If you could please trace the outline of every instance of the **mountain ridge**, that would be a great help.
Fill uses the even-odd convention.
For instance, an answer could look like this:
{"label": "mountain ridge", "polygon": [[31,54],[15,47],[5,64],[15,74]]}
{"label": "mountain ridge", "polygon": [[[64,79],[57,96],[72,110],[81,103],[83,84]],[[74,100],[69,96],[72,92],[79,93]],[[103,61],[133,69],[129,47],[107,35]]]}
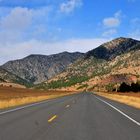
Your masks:
{"label": "mountain ridge", "polygon": [[[10,61],[1,66],[2,69],[4,69],[11,74],[13,74],[18,77],[32,84],[37,84],[34,88],[53,89],[65,89],[63,90],[70,89],[89,89],[93,88],[97,89],[102,88],[99,86],[103,86],[103,88],[109,84],[115,83],[120,84],[120,80],[130,83],[134,81],[139,80],[140,75],[139,71],[140,71],[140,41],[130,38],[120,37],[108,42],[101,45],[100,46],[85,53],[75,52],[74,53],[64,52],[57,54],[50,55],[32,54],[22,59],[14,60],[15,61]],[[0,77],[0,82],[5,80]]]}
{"label": "mountain ridge", "polygon": [[34,83],[38,83],[42,82],[51,78],[57,74],[63,71],[68,65],[72,63],[79,58],[83,56],[83,53],[75,52],[76,53],[63,52],[62,53],[50,55],[39,55],[33,54],[26,57],[25,58],[16,60],[10,61],[1,66],[1,67],[14,74],[28,81],[29,82]]}
{"label": "mountain ridge", "polygon": [[113,40],[103,44],[96,48],[86,53],[86,57],[84,58],[90,58],[88,57],[93,56],[99,59],[111,60],[112,59],[119,55],[120,55],[129,51],[133,50],[134,48],[137,49],[137,45],[140,45],[140,41],[130,38],[118,37],[120,38],[117,38]]}
{"label": "mountain ridge", "polygon": [[[64,72],[58,75],[50,80],[45,82],[43,85],[39,85],[38,88],[42,86],[42,87],[50,89],[61,89],[66,90],[89,89],[95,88],[96,89],[106,88],[111,85],[112,87],[117,85],[118,83],[119,85],[122,78],[122,82],[129,82],[127,83],[135,82],[140,79],[140,72],[139,74],[140,68],[140,41],[135,40],[128,38],[118,38],[116,39],[111,41],[103,44],[96,48],[90,51],[85,54],[85,57],[80,60],[78,60],[67,68]],[[107,55],[99,48],[105,45],[108,48],[112,50],[112,48],[116,50],[115,51],[107,52]],[[113,84],[109,81],[113,81],[113,80],[108,81],[107,84],[103,81],[107,81],[107,80],[110,76],[110,79],[114,79]],[[100,84],[103,83],[102,85]]]}
{"label": "mountain ridge", "polygon": [[1,67],[0,68],[0,82],[5,83],[13,83],[25,86],[27,87],[30,86],[30,83],[24,79],[23,79],[20,77],[6,70]]}

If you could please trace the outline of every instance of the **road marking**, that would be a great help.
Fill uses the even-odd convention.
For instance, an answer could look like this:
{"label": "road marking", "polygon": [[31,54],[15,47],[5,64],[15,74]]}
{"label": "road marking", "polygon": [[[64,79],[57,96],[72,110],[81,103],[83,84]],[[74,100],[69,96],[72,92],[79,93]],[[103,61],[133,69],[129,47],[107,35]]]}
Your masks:
{"label": "road marking", "polygon": [[[19,107],[12,109],[6,111],[0,112],[0,115],[2,115],[13,112],[27,108],[32,107],[34,106],[43,104],[49,102],[50,100],[46,101],[44,101],[40,102],[27,105],[20,107]],[[51,102],[53,100],[52,98]]]}
{"label": "road marking", "polygon": [[55,115],[49,119],[48,121],[49,123],[52,122],[56,117],[57,119],[57,115]]}
{"label": "road marking", "polygon": [[140,126],[140,122],[137,121],[132,118],[120,110],[109,103],[100,98],[95,96],[95,98],[96,98],[101,101],[103,102],[114,109],[115,110],[117,111],[124,116],[130,120],[134,123],[138,125],[139,126]]}
{"label": "road marking", "polygon": [[70,105],[66,105],[66,108],[70,107]]}

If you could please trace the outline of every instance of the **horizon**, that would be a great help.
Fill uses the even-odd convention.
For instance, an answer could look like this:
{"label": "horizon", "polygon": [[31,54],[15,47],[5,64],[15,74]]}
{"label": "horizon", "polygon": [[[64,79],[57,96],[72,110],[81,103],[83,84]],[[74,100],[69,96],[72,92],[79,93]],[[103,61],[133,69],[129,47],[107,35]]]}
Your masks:
{"label": "horizon", "polygon": [[[83,53],[83,54],[87,53],[87,52],[92,50],[98,48],[101,44],[102,45],[101,43],[99,46],[95,47],[94,48],[89,50],[85,52],[75,51],[72,52],[68,51],[64,51],[56,53],[48,54],[49,55],[45,54],[37,54],[39,53],[33,54],[29,54],[20,58],[14,59],[12,60],[12,59],[2,63],[3,64],[0,64],[1,65],[2,65],[10,61],[12,61],[19,60],[23,59],[32,55],[39,55],[46,56],[55,55],[63,53]],[[103,43],[103,44],[113,40],[121,38],[127,38],[125,37],[120,37],[113,39]],[[140,40],[136,39],[134,40],[140,41]],[[132,39],[134,38],[129,38]]]}
{"label": "horizon", "polygon": [[1,54],[0,65],[4,64],[6,62],[12,60],[20,59],[25,57],[31,54],[35,54],[48,55],[60,53],[65,51],[70,52],[80,52],[84,53],[97,47],[104,43],[121,36],[128,38],[132,38],[140,40],[140,11],[139,7],[140,1],[136,0],[126,0],[122,1],[120,0],[115,2],[112,0],[107,1],[104,3],[100,0],[98,2],[94,0],[60,0],[56,1],[42,0],[39,1],[35,0],[28,1],[24,0],[1,0],[0,3],[0,50]]}

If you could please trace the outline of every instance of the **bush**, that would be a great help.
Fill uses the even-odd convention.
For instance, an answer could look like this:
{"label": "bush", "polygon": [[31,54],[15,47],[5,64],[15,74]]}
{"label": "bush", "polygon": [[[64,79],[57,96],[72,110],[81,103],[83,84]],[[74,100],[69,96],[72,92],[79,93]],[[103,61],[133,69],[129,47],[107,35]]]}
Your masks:
{"label": "bush", "polygon": [[90,78],[86,76],[85,77],[83,76],[73,76],[67,79],[68,80],[60,79],[62,80],[53,81],[47,84],[47,88],[49,89],[53,89],[60,88],[65,87],[63,88],[69,87],[78,83],[81,83],[88,80]]}
{"label": "bush", "polygon": [[114,84],[109,83],[111,84],[106,85],[106,90],[109,92],[116,91],[115,87],[114,89]]}
{"label": "bush", "polygon": [[84,84],[80,86],[76,89],[81,89],[89,87],[88,86],[88,84]]}
{"label": "bush", "polygon": [[131,84],[131,91],[135,92],[139,92],[140,90],[140,84],[137,82],[136,84],[134,83]]}
{"label": "bush", "polygon": [[140,83],[139,82],[135,83],[133,83],[130,85],[127,84],[123,82],[120,86],[118,91],[121,92],[140,92]]}

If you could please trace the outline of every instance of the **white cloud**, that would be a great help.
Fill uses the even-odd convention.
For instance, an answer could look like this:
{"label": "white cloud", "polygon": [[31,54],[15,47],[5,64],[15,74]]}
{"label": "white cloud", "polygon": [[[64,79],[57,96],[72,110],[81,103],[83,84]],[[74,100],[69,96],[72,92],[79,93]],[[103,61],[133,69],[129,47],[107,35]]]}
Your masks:
{"label": "white cloud", "polygon": [[134,18],[130,21],[133,27],[134,25],[135,29],[136,27],[140,27],[140,18],[136,17],[137,18]]}
{"label": "white cloud", "polygon": [[60,7],[60,12],[65,13],[69,13],[73,12],[74,9],[75,11],[75,8],[80,7],[82,4],[82,0],[68,0],[68,1],[61,4]]}
{"label": "white cloud", "polygon": [[128,36],[135,39],[140,40],[140,29],[136,28],[138,29],[135,29],[129,33],[128,32]]}
{"label": "white cloud", "polygon": [[130,25],[131,28],[129,29],[131,30],[128,34],[128,36],[136,39],[140,40],[140,18],[136,17],[137,18],[133,18],[130,22],[131,27]]}
{"label": "white cloud", "polygon": [[122,15],[121,11],[117,11],[114,15],[113,17],[108,17],[103,19],[103,23],[104,27],[110,28],[117,27],[120,25],[121,21],[121,13]]}
{"label": "white cloud", "polygon": [[117,11],[114,15],[114,17],[119,19],[125,16],[123,15],[121,10]]}
{"label": "white cloud", "polygon": [[117,33],[117,30],[115,29],[109,29],[109,30],[104,32],[102,35],[104,37],[109,37]]}
{"label": "white cloud", "polygon": [[25,30],[32,24],[32,20],[33,14],[32,16],[32,11],[27,8],[17,7],[13,8],[11,8],[11,10],[4,16],[0,18],[0,42],[3,43],[1,42],[5,43],[9,42],[18,41],[22,40],[22,35],[24,34],[24,30]]}
{"label": "white cloud", "polygon": [[125,16],[123,15],[121,10],[120,10],[115,13],[114,14],[112,17],[108,17],[103,19],[102,24],[104,30],[102,34],[103,37],[111,37],[116,34],[117,34],[118,30],[117,32],[117,28],[120,26],[121,22],[121,19]]}
{"label": "white cloud", "polygon": [[2,29],[9,30],[23,30],[27,28],[31,23],[32,19],[32,11],[26,8],[19,7],[15,7],[17,8],[12,9],[10,13],[5,17],[2,18],[0,22],[0,25]]}
{"label": "white cloud", "polygon": [[107,18],[103,20],[103,23],[105,27],[110,27],[108,28],[113,27],[118,27],[120,24],[120,20],[116,18],[112,17],[111,18]]}
{"label": "white cloud", "polygon": [[137,29],[133,31],[134,32],[129,33],[129,36],[133,38],[138,39],[140,40],[140,29]]}
{"label": "white cloud", "polygon": [[0,47],[1,57],[2,58],[0,61],[1,64],[9,60],[11,60],[21,58],[26,56],[30,54],[44,54],[46,55],[53,54],[65,51],[73,52],[77,51],[82,52],[86,52],[92,49],[97,47],[103,43],[110,40],[103,38],[94,38],[92,39],[74,39],[62,41],[49,43],[49,42],[34,40],[27,41],[19,43],[15,43],[13,44],[9,43],[5,44],[5,47],[2,46],[4,45],[0,43]]}
{"label": "white cloud", "polygon": [[[33,9],[26,8],[20,7],[16,7],[14,8],[10,8],[10,11],[5,15],[0,18],[0,42],[5,42],[3,43],[12,42],[17,42],[25,39],[26,38],[31,39],[29,38],[33,35],[31,34],[35,34],[38,32],[39,36],[43,31],[42,27],[44,27],[44,32],[45,30],[46,32],[46,22],[48,19],[48,14],[51,9],[50,7],[44,7]],[[42,25],[42,23],[45,24],[45,26]],[[35,29],[37,30],[33,31],[31,31]]]}

